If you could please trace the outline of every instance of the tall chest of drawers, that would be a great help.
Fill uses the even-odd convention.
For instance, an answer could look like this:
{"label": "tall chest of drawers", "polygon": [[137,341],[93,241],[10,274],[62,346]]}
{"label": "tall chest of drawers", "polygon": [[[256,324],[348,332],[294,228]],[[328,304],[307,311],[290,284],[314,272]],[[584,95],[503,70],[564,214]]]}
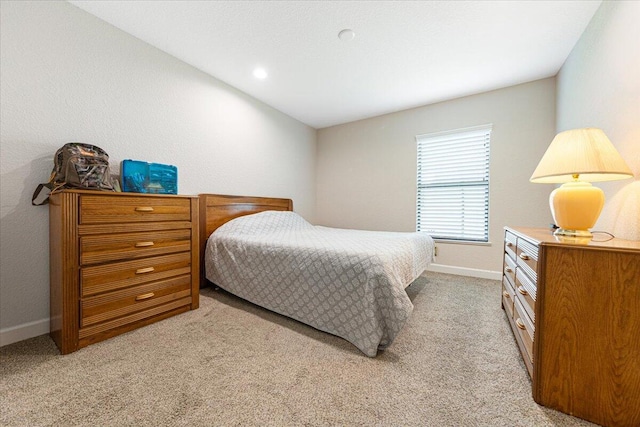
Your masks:
{"label": "tall chest of drawers", "polygon": [[52,195],[49,202],[50,225],[50,334],[63,355],[88,345],[186,311],[199,307],[198,200],[195,196],[156,195],[69,190]]}
{"label": "tall chest of drawers", "polygon": [[544,229],[505,227],[502,290],[502,304],[531,379],[533,399],[540,404],[605,426],[640,426],[640,242],[612,239],[605,242],[590,240],[563,239]]}

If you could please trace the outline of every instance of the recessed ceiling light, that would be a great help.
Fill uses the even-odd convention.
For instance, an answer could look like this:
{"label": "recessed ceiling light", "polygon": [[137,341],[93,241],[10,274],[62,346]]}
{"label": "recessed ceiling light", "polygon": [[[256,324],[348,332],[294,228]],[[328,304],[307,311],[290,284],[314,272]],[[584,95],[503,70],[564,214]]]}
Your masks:
{"label": "recessed ceiling light", "polygon": [[344,29],[340,31],[338,35],[339,39],[345,42],[346,42],[350,41],[354,39],[355,35],[354,31],[350,29]]}
{"label": "recessed ceiling light", "polygon": [[263,68],[259,67],[254,69],[253,74],[257,79],[264,79],[268,76],[267,71]]}

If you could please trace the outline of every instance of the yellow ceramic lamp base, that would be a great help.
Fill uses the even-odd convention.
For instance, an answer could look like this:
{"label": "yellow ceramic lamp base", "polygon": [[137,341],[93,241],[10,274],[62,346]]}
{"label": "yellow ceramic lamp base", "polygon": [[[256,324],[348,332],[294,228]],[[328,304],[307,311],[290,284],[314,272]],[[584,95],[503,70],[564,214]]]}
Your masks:
{"label": "yellow ceramic lamp base", "polygon": [[604,195],[603,191],[587,182],[577,181],[573,181],[564,184],[552,192],[550,196],[550,205],[555,224],[559,227],[554,234],[562,236],[581,237],[590,237],[593,235],[589,231],[595,224],[599,216],[604,205]]}

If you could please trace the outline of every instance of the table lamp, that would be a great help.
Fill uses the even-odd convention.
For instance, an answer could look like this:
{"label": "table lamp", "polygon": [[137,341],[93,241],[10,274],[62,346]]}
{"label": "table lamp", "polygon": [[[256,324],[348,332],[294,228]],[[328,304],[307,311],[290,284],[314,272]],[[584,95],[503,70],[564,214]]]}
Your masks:
{"label": "table lamp", "polygon": [[557,134],[543,156],[530,179],[533,183],[563,183],[551,193],[549,201],[554,221],[559,228],[553,233],[558,236],[585,238],[591,238],[593,234],[588,230],[595,225],[604,204],[604,192],[588,182],[620,180],[633,177],[633,173],[602,130],[595,128],[585,128],[565,131]]}

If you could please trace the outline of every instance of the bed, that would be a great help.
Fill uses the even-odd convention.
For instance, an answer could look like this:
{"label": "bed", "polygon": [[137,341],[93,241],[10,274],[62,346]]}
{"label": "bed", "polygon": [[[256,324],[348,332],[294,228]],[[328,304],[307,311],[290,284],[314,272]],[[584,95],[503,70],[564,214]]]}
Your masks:
{"label": "bed", "polygon": [[200,243],[204,279],[235,295],[265,308],[345,339],[353,344],[366,355],[372,357],[391,344],[409,318],[413,308],[405,288],[424,272],[433,257],[433,240],[426,234],[363,231],[314,226],[293,211],[292,201],[288,199],[200,194]]}

